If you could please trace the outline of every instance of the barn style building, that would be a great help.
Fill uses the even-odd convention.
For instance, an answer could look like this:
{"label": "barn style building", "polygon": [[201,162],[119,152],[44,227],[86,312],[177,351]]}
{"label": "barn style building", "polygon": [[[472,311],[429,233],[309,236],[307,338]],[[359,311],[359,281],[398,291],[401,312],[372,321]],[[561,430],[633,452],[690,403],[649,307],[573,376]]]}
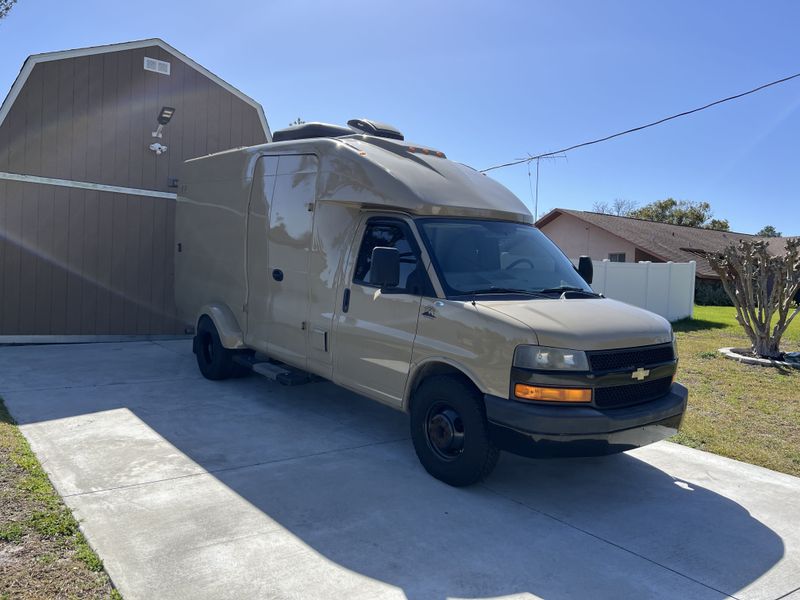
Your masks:
{"label": "barn style building", "polygon": [[0,343],[116,338],[184,333],[174,316],[173,290],[174,210],[182,163],[186,159],[231,148],[268,142],[272,139],[261,105],[158,38],[120,44],[29,56],[0,109]]}

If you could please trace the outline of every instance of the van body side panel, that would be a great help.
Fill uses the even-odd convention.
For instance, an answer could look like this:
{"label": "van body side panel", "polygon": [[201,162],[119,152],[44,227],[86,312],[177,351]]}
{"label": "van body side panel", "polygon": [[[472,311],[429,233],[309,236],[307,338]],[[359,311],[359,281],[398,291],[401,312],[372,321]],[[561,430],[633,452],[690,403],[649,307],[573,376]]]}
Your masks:
{"label": "van body side panel", "polygon": [[483,393],[508,398],[511,367],[515,348],[520,344],[537,344],[536,334],[518,321],[510,319],[497,319],[496,313],[479,304],[475,305],[468,301],[457,301],[423,298],[422,313],[428,312],[433,316],[421,316],[414,345],[412,364],[412,378],[415,371],[429,361],[439,361],[458,368],[468,376]]}
{"label": "van body side panel", "polygon": [[241,154],[231,154],[214,161],[185,163],[182,175],[188,183],[179,192],[176,209],[175,290],[176,305],[180,319],[188,326],[195,326],[205,304],[216,304],[227,306],[240,329],[244,331],[244,311],[246,275],[245,268],[245,221],[251,185],[251,173],[256,161],[252,156]]}
{"label": "van body side panel", "polygon": [[[359,219],[359,210],[351,205],[323,202],[318,202],[315,208],[314,229],[309,269],[309,309],[308,313],[309,333],[308,370],[329,379],[333,376],[333,321],[336,308],[340,303],[344,264],[348,249],[352,242]],[[320,174],[321,179],[325,179],[325,174]]]}
{"label": "van body side panel", "polygon": [[267,311],[269,288],[267,272],[269,223],[268,218],[275,185],[279,156],[264,156],[259,159],[255,169],[248,207],[246,235],[246,297],[245,301],[247,306],[245,340],[247,345],[262,352],[267,352],[266,342],[268,331]]}
{"label": "van body side panel", "polygon": [[257,277],[265,279],[267,283],[266,328],[266,349],[268,354],[300,368],[307,368],[309,332],[308,321],[309,297],[309,259],[311,250],[318,161],[315,155],[280,155],[274,189],[269,212],[269,230],[266,266]]}

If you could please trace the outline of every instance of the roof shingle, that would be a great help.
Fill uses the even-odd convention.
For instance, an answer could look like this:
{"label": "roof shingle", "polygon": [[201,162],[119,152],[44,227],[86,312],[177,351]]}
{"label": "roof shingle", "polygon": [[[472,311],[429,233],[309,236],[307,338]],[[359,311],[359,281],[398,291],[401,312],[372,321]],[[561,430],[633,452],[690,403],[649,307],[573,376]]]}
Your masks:
{"label": "roof shingle", "polygon": [[696,261],[696,272],[698,277],[717,278],[716,274],[710,266],[707,260],[698,254],[704,252],[718,252],[740,240],[764,240],[769,242],[768,250],[773,254],[783,254],[785,238],[764,238],[745,233],[729,232],[663,223],[628,217],[558,208],[549,212],[536,222],[537,228],[545,225],[563,214],[568,214],[629,241],[642,250],[665,261],[681,262]]}

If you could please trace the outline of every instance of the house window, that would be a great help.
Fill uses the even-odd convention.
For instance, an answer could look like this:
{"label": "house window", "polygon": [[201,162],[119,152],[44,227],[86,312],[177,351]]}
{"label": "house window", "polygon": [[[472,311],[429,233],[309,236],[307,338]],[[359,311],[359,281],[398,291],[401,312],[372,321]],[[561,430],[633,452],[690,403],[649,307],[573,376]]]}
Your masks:
{"label": "house window", "polygon": [[626,260],[626,255],[623,251],[623,253],[609,253],[608,257],[611,262],[625,262]]}

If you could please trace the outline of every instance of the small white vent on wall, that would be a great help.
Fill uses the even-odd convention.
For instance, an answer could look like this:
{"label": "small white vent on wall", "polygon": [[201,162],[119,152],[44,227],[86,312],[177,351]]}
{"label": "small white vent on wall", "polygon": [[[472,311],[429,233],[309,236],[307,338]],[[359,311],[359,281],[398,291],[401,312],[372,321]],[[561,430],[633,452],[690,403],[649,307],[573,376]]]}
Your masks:
{"label": "small white vent on wall", "polygon": [[161,74],[170,75],[171,66],[169,62],[163,61],[156,59],[148,57],[144,57],[144,70],[155,72]]}

